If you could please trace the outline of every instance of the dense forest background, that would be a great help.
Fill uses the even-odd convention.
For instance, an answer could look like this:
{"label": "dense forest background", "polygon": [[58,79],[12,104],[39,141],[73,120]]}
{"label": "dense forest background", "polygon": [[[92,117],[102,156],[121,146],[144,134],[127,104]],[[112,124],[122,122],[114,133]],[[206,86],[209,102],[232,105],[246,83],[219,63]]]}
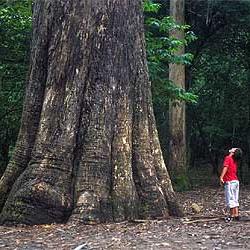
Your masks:
{"label": "dense forest background", "polygon": [[[216,177],[223,157],[229,148],[233,146],[242,148],[245,156],[240,169],[240,177],[243,183],[249,184],[250,154],[250,49],[249,43],[250,39],[249,31],[250,19],[250,1],[205,0],[187,0],[185,8],[186,26],[177,26],[169,16],[169,1],[165,0],[160,1],[145,1],[145,22],[148,62],[152,84],[154,107],[158,128],[159,135],[166,162],[168,161],[168,110],[170,99],[177,99],[186,101],[187,115],[187,144],[189,184],[178,182],[178,190],[206,184],[216,184],[210,180]],[[28,70],[32,19],[32,5],[30,0],[16,1],[0,2],[0,176],[3,173],[11,156],[17,138],[22,110],[22,106],[25,89],[25,82]],[[168,66],[170,62],[186,64],[186,90],[178,88],[168,80]],[[182,41],[169,37],[169,31],[174,28],[183,29],[186,34],[186,39]],[[174,52],[184,44],[186,48],[186,53],[177,57]]]}

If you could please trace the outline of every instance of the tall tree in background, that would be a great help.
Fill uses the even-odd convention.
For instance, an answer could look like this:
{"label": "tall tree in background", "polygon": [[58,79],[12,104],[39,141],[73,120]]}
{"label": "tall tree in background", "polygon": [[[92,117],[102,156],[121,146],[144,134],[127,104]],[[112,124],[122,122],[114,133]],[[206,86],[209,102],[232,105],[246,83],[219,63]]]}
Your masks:
{"label": "tall tree in background", "polygon": [[146,60],[141,0],[115,0],[111,1],[89,0],[53,1],[35,1],[33,8],[33,34],[30,69],[20,131],[13,157],[0,181],[1,221],[5,223],[27,223],[32,224],[41,223],[62,222],[68,219],[86,221],[122,220],[133,217],[142,217],[151,218],[183,214],[176,199],[166,167],[163,160],[156,128],[152,105],[151,92]]}
{"label": "tall tree in background", "polygon": [[[185,111],[185,102],[178,100],[171,100],[169,107],[169,163],[168,163],[173,177],[177,183],[178,186],[179,182],[186,182],[187,159],[186,158],[186,134]],[[185,90],[185,64],[171,63],[169,66],[169,79],[179,87]],[[170,0],[170,15],[173,19],[178,25],[184,25],[185,9],[185,0]],[[180,29],[173,29],[170,33],[173,39],[184,40],[184,31]],[[184,46],[181,46],[176,50],[175,54],[180,55],[184,54]]]}

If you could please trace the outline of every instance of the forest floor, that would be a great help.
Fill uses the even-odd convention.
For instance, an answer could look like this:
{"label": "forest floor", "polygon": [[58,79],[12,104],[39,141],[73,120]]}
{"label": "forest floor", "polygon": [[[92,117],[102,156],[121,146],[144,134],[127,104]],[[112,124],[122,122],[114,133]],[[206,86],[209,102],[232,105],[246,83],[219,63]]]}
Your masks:
{"label": "forest floor", "polygon": [[[217,219],[223,217],[224,201],[224,196],[223,189],[219,187],[215,188],[206,188],[198,189],[191,191],[177,193],[184,207],[186,215],[184,218],[171,218],[167,220],[160,220],[117,223],[97,225],[76,225],[72,224],[64,225],[60,224],[33,226],[0,227],[0,249],[36,250],[45,249],[72,250],[78,247],[81,249],[132,249],[203,249],[250,249],[250,221],[234,221],[226,223],[223,219]],[[250,186],[246,187],[241,187],[240,194],[240,200],[241,216],[250,216]],[[203,209],[199,213],[193,211],[193,202]]]}

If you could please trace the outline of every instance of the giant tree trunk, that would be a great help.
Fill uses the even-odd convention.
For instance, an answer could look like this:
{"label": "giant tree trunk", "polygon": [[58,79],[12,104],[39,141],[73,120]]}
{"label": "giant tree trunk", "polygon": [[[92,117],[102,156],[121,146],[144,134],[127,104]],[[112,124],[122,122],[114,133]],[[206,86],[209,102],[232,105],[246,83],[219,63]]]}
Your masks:
{"label": "giant tree trunk", "polygon": [[132,218],[145,218],[165,217],[169,215],[183,215],[177,201],[162,156],[154,119],[145,53],[141,0],[88,0],[84,1],[76,0],[39,0],[34,3],[34,12],[32,58],[30,74],[23,113],[22,124],[14,156],[1,180],[0,187],[1,195],[8,192],[8,197],[3,195],[1,219],[2,223],[24,223],[35,224],[40,223],[63,222],[67,220],[92,221],[117,221]]}
{"label": "giant tree trunk", "polygon": [[[186,145],[186,117],[185,104],[183,101],[171,100],[169,107],[169,134],[170,138],[169,149],[169,161],[168,163],[173,177],[177,183],[183,186],[186,182],[186,170],[187,166]],[[169,66],[169,79],[179,87],[185,90],[185,66],[182,64],[177,64],[171,63]],[[185,16],[184,7],[184,0],[170,0],[170,14],[178,25],[184,25],[184,14]],[[171,31],[170,35],[177,39],[184,40],[184,31],[178,29]],[[184,47],[180,47],[177,52],[176,50],[176,55],[180,55],[184,54]]]}

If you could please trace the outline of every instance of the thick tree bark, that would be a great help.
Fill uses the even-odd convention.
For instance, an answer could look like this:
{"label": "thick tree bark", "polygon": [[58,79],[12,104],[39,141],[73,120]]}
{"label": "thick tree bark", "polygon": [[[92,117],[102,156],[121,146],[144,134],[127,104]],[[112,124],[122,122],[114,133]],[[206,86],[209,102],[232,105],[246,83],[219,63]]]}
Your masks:
{"label": "thick tree bark", "polygon": [[47,53],[48,47],[49,25],[50,17],[47,11],[48,11],[46,3],[42,0],[41,4],[34,4],[34,11],[41,13],[34,19],[33,26],[33,36],[29,77],[26,89],[26,96],[23,109],[21,125],[18,138],[13,156],[4,174],[0,180],[0,211],[6,200],[12,186],[21,173],[22,173],[29,162],[39,123],[41,109],[43,104],[43,98],[47,73]]}
{"label": "thick tree bark", "polygon": [[[179,185],[183,184],[177,182],[185,182],[186,176],[187,161],[186,138],[186,117],[185,104],[183,101],[171,100],[169,107],[169,134],[170,138],[169,147],[169,161],[168,163],[173,177]],[[175,64],[173,63],[169,65],[169,79],[176,84],[179,88],[185,89],[185,66],[182,64]],[[170,0],[170,14],[178,25],[184,25],[184,15],[185,17],[184,6],[185,8],[184,0]],[[184,40],[184,31],[180,30],[173,30],[170,35],[177,39]],[[184,47],[180,47],[176,53],[176,55],[180,55],[184,54]]]}
{"label": "thick tree bark", "polygon": [[[102,0],[67,0],[44,0],[35,2],[34,15],[34,25],[44,16],[44,21],[37,26],[38,31],[34,36],[35,42],[45,29],[46,53],[38,58],[43,61],[42,68],[46,68],[45,80],[38,81],[46,90],[36,88],[35,94],[41,96],[42,106],[34,117],[38,126],[31,131],[26,122],[22,124],[28,133],[34,133],[32,143],[27,143],[31,151],[22,158],[22,171],[9,179],[15,179],[22,172],[14,184],[3,207],[1,218],[2,223],[24,223],[35,224],[40,223],[63,222],[69,219],[87,222],[117,221],[137,217],[151,218],[168,216],[169,214],[182,215],[182,211],[177,202],[161,153],[152,108],[150,87],[146,62],[141,1],[121,0],[106,1]],[[17,167],[20,161],[16,160],[9,165],[10,172]],[[24,141],[21,130],[17,146]],[[37,62],[33,62],[31,69],[41,67]],[[27,104],[24,114],[33,106]],[[28,85],[33,86],[31,79]],[[27,103],[30,98],[27,93]],[[38,45],[40,51],[43,47]],[[49,29],[45,24],[50,24]]]}

